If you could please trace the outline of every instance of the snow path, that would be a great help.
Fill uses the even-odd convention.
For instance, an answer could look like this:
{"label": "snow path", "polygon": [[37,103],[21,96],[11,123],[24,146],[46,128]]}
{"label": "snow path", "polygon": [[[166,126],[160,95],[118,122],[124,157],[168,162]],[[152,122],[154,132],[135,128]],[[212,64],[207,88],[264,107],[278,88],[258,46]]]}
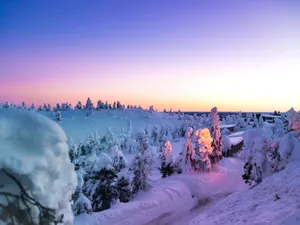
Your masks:
{"label": "snow path", "polygon": [[[91,216],[83,214],[75,218],[75,224],[86,225],[84,224],[95,225],[103,225],[108,224],[123,225],[121,224],[132,225],[143,225],[166,224],[171,223],[184,215],[191,214],[188,216],[193,216],[203,209],[199,206],[206,203],[210,204],[216,202],[224,196],[230,193],[247,188],[241,177],[243,162],[232,158],[222,159],[219,169],[217,168],[218,172],[205,173],[201,172],[192,172],[182,175],[174,175],[168,178],[155,181],[151,190],[147,192],[140,192],[133,200],[128,203],[120,203],[107,210],[97,213],[93,213]],[[213,201],[210,203],[210,198]]]}

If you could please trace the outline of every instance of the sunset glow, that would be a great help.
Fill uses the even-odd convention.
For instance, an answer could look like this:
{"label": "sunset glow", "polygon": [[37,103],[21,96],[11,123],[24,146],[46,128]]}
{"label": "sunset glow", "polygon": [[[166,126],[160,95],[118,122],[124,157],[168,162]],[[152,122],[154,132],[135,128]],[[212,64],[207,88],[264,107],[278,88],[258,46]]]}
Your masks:
{"label": "sunset glow", "polygon": [[292,106],[296,109],[300,109],[299,95],[300,55],[300,1],[220,1],[179,1],[174,1],[91,1],[87,3],[83,1],[1,1],[0,7],[0,101],[19,103],[23,100],[28,104],[54,103],[68,101],[74,105],[78,100],[85,101],[89,96],[95,104],[97,100],[107,101],[120,101],[124,104],[134,104],[146,107],[153,104],[156,109],[169,109],[187,111],[207,111],[214,106],[218,106],[219,111],[272,111],[277,110],[286,111]]}

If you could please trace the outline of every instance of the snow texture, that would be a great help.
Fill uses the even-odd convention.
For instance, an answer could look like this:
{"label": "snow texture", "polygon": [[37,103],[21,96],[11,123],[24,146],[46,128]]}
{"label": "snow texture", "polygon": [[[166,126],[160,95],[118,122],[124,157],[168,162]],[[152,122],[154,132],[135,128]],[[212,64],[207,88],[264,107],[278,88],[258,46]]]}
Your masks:
{"label": "snow texture", "polygon": [[[33,197],[40,202],[43,206],[52,208],[56,210],[56,216],[64,215],[64,224],[68,225],[73,224],[73,216],[70,203],[71,196],[75,189],[77,184],[77,176],[74,170],[74,166],[70,162],[68,154],[68,148],[66,136],[63,130],[54,122],[38,113],[12,109],[1,110],[0,111],[0,143],[1,147],[0,162],[0,169],[4,169],[18,177],[23,181],[30,190]],[[1,190],[12,191],[13,187],[4,183]],[[4,174],[0,172],[0,184],[5,181]],[[5,204],[5,200],[0,197],[0,203]]]}

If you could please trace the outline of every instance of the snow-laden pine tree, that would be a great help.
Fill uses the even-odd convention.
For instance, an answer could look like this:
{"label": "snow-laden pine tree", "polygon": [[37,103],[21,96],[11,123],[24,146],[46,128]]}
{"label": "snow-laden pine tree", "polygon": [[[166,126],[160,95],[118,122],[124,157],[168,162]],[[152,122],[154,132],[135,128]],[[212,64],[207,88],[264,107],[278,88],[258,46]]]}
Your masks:
{"label": "snow-laden pine tree", "polygon": [[138,135],[138,139],[139,143],[136,157],[135,158],[132,165],[133,173],[134,175],[132,184],[133,188],[133,193],[136,194],[139,190],[147,191],[151,188],[150,181],[151,172],[152,168],[152,156],[150,152],[148,150],[149,146],[148,145],[148,137],[143,133],[145,132],[140,132]]}
{"label": "snow-laden pine tree", "polygon": [[160,133],[159,128],[157,125],[154,125],[152,129],[151,136],[151,142],[153,146],[159,146],[159,137]]}
{"label": "snow-laden pine tree", "polygon": [[116,102],[114,102],[112,108],[115,109],[117,108]]}
{"label": "snow-laden pine tree", "polygon": [[206,128],[202,129],[198,129],[195,133],[195,137],[194,135],[195,141],[195,158],[194,156],[195,161],[195,165],[196,169],[203,171],[210,171],[211,169],[211,162],[209,156],[212,152],[213,151],[211,146],[213,139],[211,138],[209,130]]}
{"label": "snow-laden pine tree", "polygon": [[118,196],[120,202],[125,202],[123,203],[129,202],[132,197],[132,188],[129,177],[128,176],[126,173],[119,173],[118,176],[118,178],[116,182],[116,189]]}
{"label": "snow-laden pine tree", "polygon": [[268,141],[266,137],[257,130],[255,129],[251,129],[246,131],[243,135],[244,142],[244,146],[240,156],[245,159],[246,163],[244,167],[244,171],[243,178],[247,184],[252,185],[259,183],[263,180],[264,171],[267,171],[268,164],[267,161]]}
{"label": "snow-laden pine tree", "polygon": [[22,105],[21,108],[23,109],[27,109],[27,107],[24,101],[22,101]]}
{"label": "snow-laden pine tree", "polygon": [[170,141],[166,141],[164,145],[164,148],[162,153],[160,157],[161,161],[161,165],[160,170],[161,173],[163,178],[164,178],[171,175],[174,171],[174,167],[172,157],[172,147]]}
{"label": "snow-laden pine tree", "polygon": [[222,154],[224,157],[228,157],[232,155],[231,154],[229,151],[231,148],[231,142],[228,136],[226,135],[222,135]]}
{"label": "snow-laden pine tree", "polygon": [[291,131],[300,131],[300,126],[299,113],[297,112],[292,108],[289,112],[288,119],[288,130]]}
{"label": "snow-laden pine tree", "polygon": [[113,166],[116,172],[120,172],[122,169],[126,168],[126,160],[121,150],[120,151],[117,145],[116,145],[111,148],[111,149],[113,164]]}
{"label": "snow-laden pine tree", "polygon": [[96,110],[100,111],[98,110],[102,109],[102,106],[103,104],[101,100],[98,100]]}
{"label": "snow-laden pine tree", "polygon": [[76,170],[78,182],[77,188],[76,188],[75,192],[72,197],[74,203],[72,207],[72,212],[73,210],[74,215],[79,215],[83,213],[87,213],[89,214],[93,212],[91,201],[82,193],[83,189],[84,180],[83,177],[85,174],[85,170],[84,172],[83,168],[79,168],[81,169]]}
{"label": "snow-laden pine tree", "polygon": [[88,175],[84,184],[83,190],[83,194],[91,200],[92,204],[93,211],[97,212],[108,209],[117,201],[118,197],[118,193],[115,185],[117,180],[117,176],[112,165],[112,160],[107,154],[103,153],[97,155],[93,153],[86,160],[86,165],[89,170],[86,170]]}
{"label": "snow-laden pine tree", "polygon": [[43,110],[43,107],[41,105],[39,106],[37,111],[40,112],[44,111]]}
{"label": "snow-laden pine tree", "polygon": [[31,111],[35,111],[36,110],[35,105],[33,102],[29,110]]}
{"label": "snow-laden pine tree", "polygon": [[218,115],[217,107],[213,107],[215,108],[211,109],[210,117],[211,123],[211,128],[210,133],[211,131],[211,137],[213,138],[212,145],[212,152],[209,156],[212,164],[213,164],[217,163],[221,158],[222,160],[222,139],[221,132],[219,126],[220,119]]}
{"label": "snow-laden pine tree", "polygon": [[10,108],[10,105],[8,101],[7,100],[3,107],[4,108]]}
{"label": "snow-laden pine tree", "polygon": [[83,107],[81,101],[78,101],[77,105],[75,107],[76,110],[81,110]]}
{"label": "snow-laden pine tree", "polygon": [[193,133],[193,129],[191,127],[187,129],[185,137],[186,139],[186,141],[183,147],[183,150],[179,155],[175,161],[174,166],[174,170],[179,174],[183,172],[189,171],[193,169],[195,169],[195,158],[194,160],[195,155],[195,151],[194,151],[191,139]]}
{"label": "snow-laden pine tree", "polygon": [[62,119],[61,120],[61,115],[60,111],[57,111],[55,115],[56,122],[57,121],[61,121]]}
{"label": "snow-laden pine tree", "polygon": [[85,110],[92,110],[93,108],[93,104],[90,98],[88,96],[87,102],[86,100]]}
{"label": "snow-laden pine tree", "polygon": [[261,116],[260,115],[259,120],[258,126],[261,128],[263,127],[264,123],[263,117]]}

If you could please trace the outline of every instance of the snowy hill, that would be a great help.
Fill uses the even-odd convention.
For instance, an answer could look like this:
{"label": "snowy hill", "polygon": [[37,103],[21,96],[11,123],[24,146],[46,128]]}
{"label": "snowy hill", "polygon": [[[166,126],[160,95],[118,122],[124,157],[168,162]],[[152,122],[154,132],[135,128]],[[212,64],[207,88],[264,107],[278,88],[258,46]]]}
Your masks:
{"label": "snowy hill", "polygon": [[[80,141],[84,139],[87,133],[92,133],[96,132],[103,133],[110,127],[113,132],[118,135],[122,128],[126,128],[128,126],[128,122],[131,121],[132,125],[133,132],[136,132],[140,129],[144,129],[148,125],[150,129],[154,125],[171,124],[174,126],[181,123],[176,116],[171,116],[166,113],[159,113],[136,109],[124,110],[113,110],[107,109],[98,111],[94,110],[92,115],[86,116],[87,111],[83,110],[62,111],[61,113],[62,121],[58,122],[59,124],[64,130],[69,138],[72,138],[75,142]],[[51,119],[55,118],[54,117],[54,112],[40,112]]]}

